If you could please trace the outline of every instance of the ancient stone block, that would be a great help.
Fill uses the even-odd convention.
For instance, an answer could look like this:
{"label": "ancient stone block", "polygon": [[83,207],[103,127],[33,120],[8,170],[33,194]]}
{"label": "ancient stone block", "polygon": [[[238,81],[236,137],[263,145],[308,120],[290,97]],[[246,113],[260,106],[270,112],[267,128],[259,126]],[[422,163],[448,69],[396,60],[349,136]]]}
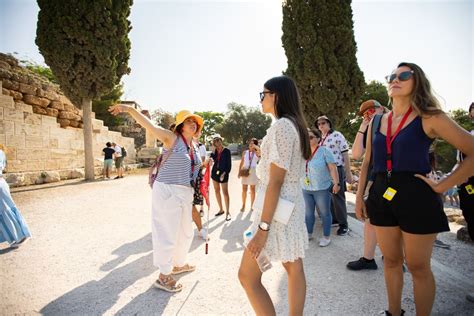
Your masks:
{"label": "ancient stone block", "polygon": [[54,171],[46,171],[42,173],[42,175],[44,183],[48,183],[59,182],[60,180],[60,176],[58,172]]}
{"label": "ancient stone block", "polygon": [[37,125],[41,125],[42,123],[41,115],[37,114],[29,113],[24,112],[24,123],[26,124]]}
{"label": "ancient stone block", "polygon": [[50,102],[49,107],[55,109],[60,110],[64,110],[64,104],[59,101],[51,101],[51,104]]}
{"label": "ancient stone block", "polygon": [[17,149],[17,159],[22,160],[29,160],[27,159],[36,160],[44,160],[48,158],[48,151],[49,150],[45,149],[27,148],[29,149]]}
{"label": "ancient stone block", "polygon": [[4,120],[0,121],[0,134],[6,134],[13,135],[14,133],[14,122],[10,121],[9,121]]}
{"label": "ancient stone block", "polygon": [[75,106],[70,103],[63,103],[64,107],[65,112],[66,111],[73,112],[75,110]]}
{"label": "ancient stone block", "polygon": [[64,137],[62,138],[58,138],[58,148],[61,149],[71,149],[71,145],[70,140],[69,138],[64,138]]}
{"label": "ancient stone block", "polygon": [[42,160],[27,160],[26,163],[26,171],[40,171],[44,170],[44,161]]}
{"label": "ancient stone block", "polygon": [[10,95],[10,91],[12,91],[5,88],[2,88],[2,94],[5,95],[9,96]]}
{"label": "ancient stone block", "polygon": [[55,92],[53,91],[47,90],[45,91],[44,92],[44,97],[52,101],[59,101],[60,99],[59,95]]}
{"label": "ancient stone block", "polygon": [[45,170],[55,170],[59,169],[59,164],[58,160],[52,159],[45,161]]}
{"label": "ancient stone block", "polygon": [[23,112],[17,111],[17,110],[13,108],[14,109],[9,108],[5,108],[4,111],[4,120],[19,122],[23,123],[24,119]]}
{"label": "ancient stone block", "polygon": [[9,80],[2,80],[2,87],[6,89],[18,91],[19,89],[20,84],[17,82]]}
{"label": "ancient stone block", "polygon": [[22,100],[23,96],[23,94],[17,91],[11,90],[9,90],[10,96],[12,96],[15,101],[19,101]]}
{"label": "ancient stone block", "polygon": [[6,135],[4,134],[0,134],[0,144],[6,144]]}
{"label": "ancient stone block", "polygon": [[15,109],[20,112],[33,113],[32,106],[33,105],[26,104],[22,102],[16,102],[15,105]]}
{"label": "ancient stone block", "polygon": [[[6,182],[12,187],[17,187],[25,185],[24,183],[25,179],[25,175],[22,173],[10,173],[6,174]],[[10,172],[14,172],[10,169],[9,170]]]}
{"label": "ancient stone block", "polygon": [[8,163],[8,172],[16,172],[25,171],[26,169],[26,163],[25,161],[17,160],[9,160]]}
{"label": "ancient stone block", "polygon": [[72,170],[71,169],[69,176],[70,179],[81,178],[83,178],[85,176],[84,171],[85,170],[77,168]]}
{"label": "ancient stone block", "polygon": [[71,120],[70,122],[70,126],[73,127],[77,128],[79,126],[79,122],[77,121]]}
{"label": "ancient stone block", "polygon": [[23,123],[15,122],[15,135],[19,135],[36,136],[41,136],[42,134],[42,130],[40,125],[32,125]]}
{"label": "ancient stone block", "polygon": [[13,109],[14,107],[14,102],[12,97],[10,96],[8,96],[0,95],[0,107],[6,108],[10,108]]}
{"label": "ancient stone block", "polygon": [[[36,89],[38,89],[34,86],[24,83],[22,83],[26,81],[27,83],[28,81],[25,77],[21,77],[20,80],[19,88],[18,89],[14,89],[12,90],[17,90],[20,92],[34,96],[36,95]],[[20,81],[24,81],[22,82]]]}
{"label": "ancient stone block", "polygon": [[20,148],[24,148],[25,146],[25,135],[8,135],[7,133],[6,138],[6,146],[14,146]]}
{"label": "ancient stone block", "polygon": [[58,124],[57,119],[53,117],[47,116],[43,116],[41,117],[42,121],[42,126],[52,126],[56,127]]}
{"label": "ancient stone block", "polygon": [[23,101],[28,104],[40,106],[45,108],[46,107],[49,105],[50,102],[51,101],[46,98],[39,97],[35,95],[33,95],[25,94],[23,97]]}
{"label": "ancient stone block", "polygon": [[61,119],[76,120],[77,116],[73,112],[65,111],[60,111],[59,115],[57,116]]}
{"label": "ancient stone block", "polygon": [[47,113],[46,109],[40,106],[38,106],[34,105],[33,107],[32,105],[33,111],[33,113],[44,115],[47,115]]}
{"label": "ancient stone block", "polygon": [[10,65],[6,62],[2,60],[0,60],[0,68],[3,69],[7,70],[11,70],[11,65]]}
{"label": "ancient stone block", "polygon": [[3,120],[3,116],[4,108],[0,107],[0,120]]}
{"label": "ancient stone block", "polygon": [[59,110],[52,108],[48,107],[47,109],[46,107],[47,115],[53,117],[57,117],[59,113]]}
{"label": "ancient stone block", "polygon": [[26,136],[25,139],[26,145],[25,145],[27,149],[36,148],[48,148],[43,145],[43,136]]}
{"label": "ancient stone block", "polygon": [[51,156],[49,157],[52,159],[71,159],[71,158],[76,156],[76,152],[75,150],[67,149],[52,149],[50,152]]}
{"label": "ancient stone block", "polygon": [[70,120],[66,119],[58,118],[57,120],[61,127],[64,128],[70,125]]}
{"label": "ancient stone block", "polygon": [[58,148],[59,144],[59,142],[57,138],[53,138],[49,139],[49,142],[48,147],[52,149],[57,148]]}

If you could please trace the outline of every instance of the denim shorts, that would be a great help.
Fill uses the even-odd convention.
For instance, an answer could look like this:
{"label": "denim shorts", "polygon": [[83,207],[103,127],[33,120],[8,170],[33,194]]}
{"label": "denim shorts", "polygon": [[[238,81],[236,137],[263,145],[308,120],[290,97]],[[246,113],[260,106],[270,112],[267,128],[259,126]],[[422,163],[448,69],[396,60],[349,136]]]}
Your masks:
{"label": "denim shorts", "polygon": [[[371,224],[377,226],[394,227],[399,226],[402,231],[414,234],[429,234],[449,231],[449,227],[446,215],[445,216],[441,195],[433,191],[430,186],[421,179],[415,177],[413,173],[392,173],[389,181],[386,173],[377,173],[375,177],[373,184],[370,189],[366,205]],[[388,201],[383,196],[389,186],[397,191],[392,200]]]}

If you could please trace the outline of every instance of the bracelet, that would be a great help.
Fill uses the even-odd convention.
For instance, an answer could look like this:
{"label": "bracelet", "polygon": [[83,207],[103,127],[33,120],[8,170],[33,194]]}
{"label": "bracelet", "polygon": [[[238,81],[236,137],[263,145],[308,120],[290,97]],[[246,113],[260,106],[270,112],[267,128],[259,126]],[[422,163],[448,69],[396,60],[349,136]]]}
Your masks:
{"label": "bracelet", "polygon": [[359,131],[358,132],[358,133],[365,134],[365,132]]}

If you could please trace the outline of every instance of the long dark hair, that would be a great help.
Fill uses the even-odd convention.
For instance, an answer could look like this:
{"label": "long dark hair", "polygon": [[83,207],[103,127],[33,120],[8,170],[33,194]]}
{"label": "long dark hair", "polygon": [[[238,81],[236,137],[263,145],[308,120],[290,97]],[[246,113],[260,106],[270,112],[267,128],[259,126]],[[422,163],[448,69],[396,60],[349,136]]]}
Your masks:
{"label": "long dark hair", "polygon": [[304,158],[309,159],[311,152],[309,141],[309,136],[307,132],[307,124],[303,116],[300,97],[296,83],[290,78],[286,76],[277,76],[265,82],[264,87],[274,94],[275,92],[275,103],[274,105],[276,118],[289,118],[294,124],[299,133],[301,149]]}
{"label": "long dark hair", "polygon": [[[434,115],[444,113],[438,100],[434,95],[431,89],[431,85],[426,75],[422,69],[417,65],[413,63],[402,62],[396,67],[398,68],[404,66],[410,68],[413,72],[414,85],[413,90],[411,95],[411,99],[412,105],[415,111],[420,115]],[[392,98],[389,98],[389,104],[393,103],[392,102]]]}

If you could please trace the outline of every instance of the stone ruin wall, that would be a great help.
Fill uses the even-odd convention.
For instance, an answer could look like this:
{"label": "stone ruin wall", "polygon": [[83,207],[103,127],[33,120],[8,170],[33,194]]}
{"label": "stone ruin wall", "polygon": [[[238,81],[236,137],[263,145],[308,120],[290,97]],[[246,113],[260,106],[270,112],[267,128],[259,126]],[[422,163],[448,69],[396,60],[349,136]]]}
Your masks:
{"label": "stone ruin wall", "polygon": [[[18,64],[17,60],[11,56],[0,53],[0,89],[2,93],[0,97],[0,143],[7,147],[6,153],[8,161],[6,179],[12,186],[17,186],[56,181],[73,178],[84,177],[84,151],[82,113],[61,91],[58,86],[53,84]],[[92,123],[93,130],[94,162],[96,169],[96,174],[101,174],[103,157],[102,151],[107,141],[115,142],[126,148],[128,154],[125,161],[129,163],[135,162],[136,155],[134,142],[133,138],[125,137],[119,132],[109,131],[108,127],[103,125],[103,121],[93,118]]]}

